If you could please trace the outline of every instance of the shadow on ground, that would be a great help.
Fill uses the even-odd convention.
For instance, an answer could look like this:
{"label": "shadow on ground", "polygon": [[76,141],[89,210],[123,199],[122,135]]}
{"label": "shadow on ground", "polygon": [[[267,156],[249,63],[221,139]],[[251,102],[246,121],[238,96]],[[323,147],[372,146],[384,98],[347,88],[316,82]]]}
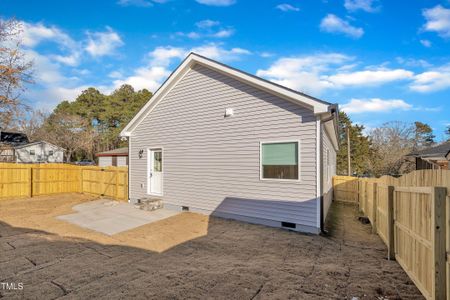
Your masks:
{"label": "shadow on ground", "polygon": [[53,299],[63,296],[70,298],[100,298],[109,299],[134,297],[139,298],[176,299],[183,298],[248,299],[340,299],[356,297],[379,300],[382,296],[392,299],[416,299],[422,296],[396,262],[385,260],[386,249],[378,237],[371,234],[369,226],[357,223],[355,207],[338,204],[333,204],[328,222],[330,236],[313,236],[213,217],[209,218],[206,233],[161,252],[152,251],[136,247],[95,242],[87,239],[66,237],[40,230],[16,227],[0,221],[0,282],[23,282],[24,290],[0,290],[1,298],[38,298]]}

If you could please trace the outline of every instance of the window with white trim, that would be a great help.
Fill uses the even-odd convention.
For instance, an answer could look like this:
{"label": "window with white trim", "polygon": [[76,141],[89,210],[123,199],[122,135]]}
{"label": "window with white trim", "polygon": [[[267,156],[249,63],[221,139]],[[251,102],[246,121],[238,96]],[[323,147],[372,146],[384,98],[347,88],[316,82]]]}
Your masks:
{"label": "window with white trim", "polygon": [[299,167],[298,142],[267,142],[261,143],[261,179],[276,179],[299,180]]}

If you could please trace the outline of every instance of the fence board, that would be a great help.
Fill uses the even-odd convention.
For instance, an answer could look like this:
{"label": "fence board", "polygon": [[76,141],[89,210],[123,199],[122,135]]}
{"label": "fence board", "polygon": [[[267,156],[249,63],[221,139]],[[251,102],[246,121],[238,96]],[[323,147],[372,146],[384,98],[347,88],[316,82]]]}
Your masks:
{"label": "fence board", "polygon": [[107,167],[109,168],[79,166],[66,164],[26,164],[0,163],[0,198],[27,197],[63,193],[87,193],[97,195],[110,197],[119,200],[128,200],[128,169],[123,167]]}
{"label": "fence board", "polygon": [[388,227],[389,219],[389,209],[388,196],[389,194],[387,185],[379,184],[377,186],[377,197],[378,195],[376,212],[377,216],[376,218],[377,220],[377,232],[380,237],[387,246],[389,245],[389,225]]}
{"label": "fence board", "polygon": [[434,270],[433,265],[433,231],[431,219],[433,207],[432,188],[422,189],[418,192],[415,188],[410,190],[402,188],[395,188],[394,201],[394,216],[395,258],[407,273],[422,293],[428,299],[432,298]]}

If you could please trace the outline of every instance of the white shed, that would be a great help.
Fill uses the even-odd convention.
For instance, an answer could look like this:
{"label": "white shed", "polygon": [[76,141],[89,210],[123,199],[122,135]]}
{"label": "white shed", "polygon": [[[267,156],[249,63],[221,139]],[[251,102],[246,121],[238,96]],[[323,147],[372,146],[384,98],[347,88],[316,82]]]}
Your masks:
{"label": "white shed", "polygon": [[124,148],[119,148],[108,151],[97,153],[96,155],[98,158],[98,165],[102,167],[113,166],[123,167],[124,166],[128,166],[128,147],[122,147]]}

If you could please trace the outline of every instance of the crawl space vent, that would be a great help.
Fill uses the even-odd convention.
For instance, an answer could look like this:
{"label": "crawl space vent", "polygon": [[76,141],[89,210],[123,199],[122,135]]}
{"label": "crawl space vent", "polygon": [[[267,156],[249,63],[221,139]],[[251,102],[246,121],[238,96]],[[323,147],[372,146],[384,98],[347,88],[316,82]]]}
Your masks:
{"label": "crawl space vent", "polygon": [[294,229],[296,228],[296,224],[295,223],[287,222],[281,222],[281,226],[284,228]]}

